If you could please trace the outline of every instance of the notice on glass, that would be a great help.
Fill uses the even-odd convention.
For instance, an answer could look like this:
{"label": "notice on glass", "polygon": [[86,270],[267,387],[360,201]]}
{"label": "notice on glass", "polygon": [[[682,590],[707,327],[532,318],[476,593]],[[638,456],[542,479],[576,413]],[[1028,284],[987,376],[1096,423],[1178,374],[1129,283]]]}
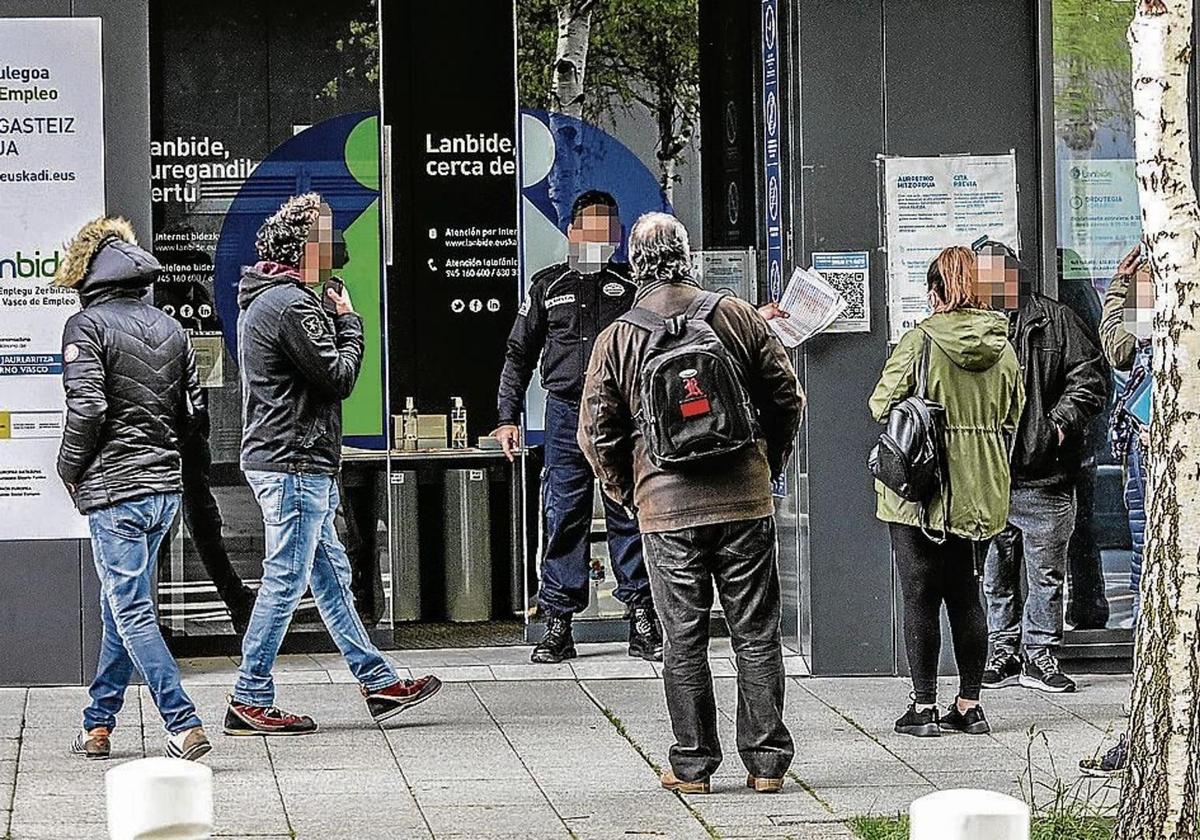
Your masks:
{"label": "notice on glass", "polygon": [[829,327],[846,308],[846,301],[818,272],[797,267],[791,277],[779,303],[780,308],[788,313],[788,318],[774,318],[768,322],[785,347],[793,348]]}
{"label": "notice on glass", "polygon": [[98,18],[1,18],[0,23],[0,193],[0,333],[0,540],[62,539],[85,538],[88,534],[87,520],[78,515],[56,472],[56,461],[64,420],[61,335],[66,321],[78,308],[77,294],[52,287],[53,276],[62,258],[61,247],[84,222],[104,214],[104,158],[102,113],[101,26]]}
{"label": "notice on glass", "polygon": [[853,252],[816,252],[811,255],[813,270],[818,271],[825,280],[846,302],[846,307],[826,331],[833,333],[870,332],[870,282],[869,253],[865,251]]}
{"label": "notice on glass", "polygon": [[1141,223],[1135,160],[1131,159],[1068,160],[1062,166],[1060,183],[1064,194],[1059,206],[1060,223],[1065,249],[1063,261],[1064,279],[1106,280],[1112,277],[1121,259],[1141,238]]}
{"label": "notice on glass", "polygon": [[929,157],[881,157],[882,192],[887,270],[889,341],[897,343],[904,333],[929,315],[926,279],[928,266],[941,250],[952,245],[969,246],[982,235],[1018,250],[1017,189],[1015,154],[974,156],[970,155]]}

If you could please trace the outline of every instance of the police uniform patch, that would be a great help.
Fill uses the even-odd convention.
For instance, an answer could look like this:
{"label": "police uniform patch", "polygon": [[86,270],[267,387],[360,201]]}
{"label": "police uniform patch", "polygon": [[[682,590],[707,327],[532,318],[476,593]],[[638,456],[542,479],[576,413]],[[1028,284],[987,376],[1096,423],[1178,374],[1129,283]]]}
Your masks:
{"label": "police uniform patch", "polygon": [[64,348],[63,357],[64,363],[70,363],[78,359],[80,352],[79,348],[75,343],[70,343]]}
{"label": "police uniform patch", "polygon": [[325,331],[321,316],[315,315],[309,315],[303,318],[302,323],[303,328],[311,339],[318,339]]}
{"label": "police uniform patch", "polygon": [[621,297],[625,291],[624,287],[619,283],[615,282],[611,282],[604,285],[602,288],[604,294],[611,297]]}
{"label": "police uniform patch", "polygon": [[546,300],[544,306],[548,309],[562,305],[571,304],[576,302],[576,296],[573,294],[564,294]]}
{"label": "police uniform patch", "polygon": [[531,300],[529,296],[526,296],[520,305],[518,311],[518,315],[523,317],[528,315],[531,309]]}

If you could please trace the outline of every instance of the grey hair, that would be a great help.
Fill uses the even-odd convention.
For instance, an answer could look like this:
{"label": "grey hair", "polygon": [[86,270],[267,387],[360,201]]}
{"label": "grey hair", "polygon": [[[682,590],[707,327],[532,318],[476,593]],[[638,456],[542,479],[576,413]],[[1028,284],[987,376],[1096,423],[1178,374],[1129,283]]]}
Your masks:
{"label": "grey hair", "polygon": [[692,267],[688,234],[683,224],[672,215],[660,212],[651,212],[641,216],[634,225],[629,238],[629,253],[634,279],[640,282],[652,282],[656,281],[675,282],[692,278]]}
{"label": "grey hair", "polygon": [[316,193],[307,193],[289,198],[279,209],[265,220],[256,237],[256,250],[260,258],[291,266],[299,266],[309,232],[319,217],[322,198]]}

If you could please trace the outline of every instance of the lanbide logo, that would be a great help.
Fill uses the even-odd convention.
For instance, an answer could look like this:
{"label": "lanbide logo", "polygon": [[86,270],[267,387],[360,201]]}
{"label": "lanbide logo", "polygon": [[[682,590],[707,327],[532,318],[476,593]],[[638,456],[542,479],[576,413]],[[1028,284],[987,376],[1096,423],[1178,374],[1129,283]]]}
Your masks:
{"label": "lanbide logo", "polygon": [[45,255],[39,250],[34,250],[32,255],[18,250],[11,256],[0,259],[0,279],[39,279],[48,280],[52,278],[61,263],[62,257],[60,252],[56,250],[49,255]]}

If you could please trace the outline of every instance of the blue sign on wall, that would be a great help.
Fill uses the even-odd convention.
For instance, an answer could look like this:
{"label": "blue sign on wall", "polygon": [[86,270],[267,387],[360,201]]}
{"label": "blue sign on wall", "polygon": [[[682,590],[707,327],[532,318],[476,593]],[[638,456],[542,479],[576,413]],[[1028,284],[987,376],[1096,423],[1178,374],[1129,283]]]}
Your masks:
{"label": "blue sign on wall", "polygon": [[782,254],[783,228],[781,168],[781,120],[779,94],[778,0],[762,0],[762,50],[764,142],[763,158],[764,180],[764,216],[766,235],[766,248],[767,290],[771,300],[779,300],[782,293]]}

